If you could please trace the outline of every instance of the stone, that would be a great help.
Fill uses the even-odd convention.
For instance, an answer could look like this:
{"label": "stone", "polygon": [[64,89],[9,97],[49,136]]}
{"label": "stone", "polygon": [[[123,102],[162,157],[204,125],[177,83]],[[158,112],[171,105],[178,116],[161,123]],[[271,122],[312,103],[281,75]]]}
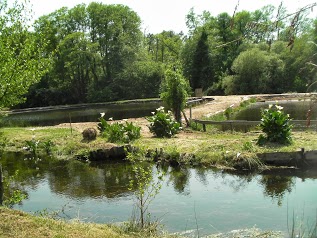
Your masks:
{"label": "stone", "polygon": [[92,128],[88,128],[86,129],[82,132],[83,138],[83,140],[87,141],[91,141],[96,139],[97,133],[96,129]]}

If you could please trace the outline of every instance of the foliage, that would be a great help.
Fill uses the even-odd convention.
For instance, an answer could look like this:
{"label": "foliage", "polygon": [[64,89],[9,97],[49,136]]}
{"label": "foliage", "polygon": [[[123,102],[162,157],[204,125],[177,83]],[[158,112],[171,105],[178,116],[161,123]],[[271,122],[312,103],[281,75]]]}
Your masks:
{"label": "foliage", "polygon": [[0,132],[0,155],[1,155],[5,148],[8,142],[8,139],[4,136],[2,135],[4,134],[1,130]]}
{"label": "foliage", "polygon": [[272,53],[268,53],[258,48],[252,48],[254,49],[247,50],[241,53],[234,61],[232,67],[232,69],[236,75],[225,77],[223,86],[227,94],[243,94],[266,93],[279,93],[283,92],[284,83],[283,76],[284,63],[276,54]]}
{"label": "foliage", "polygon": [[14,1],[13,7],[9,8],[6,0],[0,3],[0,74],[0,108],[13,106],[24,101],[24,95],[28,90],[31,85],[40,80],[41,77],[47,72],[49,65],[49,60],[45,59],[41,56],[41,50],[45,44],[44,40],[40,38],[36,38],[35,35],[30,32],[27,23],[29,21],[27,13],[27,6],[18,3],[18,1]]}
{"label": "foliage", "polygon": [[209,86],[213,84],[214,79],[213,70],[212,63],[213,65],[212,59],[210,55],[208,41],[208,36],[205,30],[203,29],[200,36],[198,41],[196,47],[193,57],[192,67],[190,75],[190,82],[192,89],[201,88],[205,89]]}
{"label": "foliage", "polygon": [[25,149],[31,152],[31,153],[34,159],[35,158],[38,156],[39,143],[41,142],[39,140],[35,140],[35,138],[32,138],[32,140],[29,140],[25,141],[26,145]]}
{"label": "foliage", "polygon": [[258,144],[262,144],[266,142],[273,142],[283,144],[289,144],[292,142],[292,138],[291,133],[292,125],[290,124],[290,120],[291,120],[289,115],[284,113],[283,109],[284,108],[280,106],[276,105],[269,105],[269,109],[264,109],[261,113],[262,118],[261,121],[260,126],[262,130],[266,135],[260,135],[258,139]]}
{"label": "foliage", "polygon": [[101,112],[101,117],[99,118],[98,129],[100,133],[103,137],[106,137],[109,142],[121,142],[128,143],[139,138],[140,138],[141,134],[140,133],[141,129],[139,126],[135,126],[132,122],[125,121],[124,123],[119,122],[115,122],[109,123],[104,119],[104,116]]}
{"label": "foliage", "polygon": [[155,197],[159,192],[162,186],[161,182],[163,178],[163,174],[157,172],[157,177],[158,177],[157,181],[154,181],[153,176],[152,170],[152,166],[138,166],[134,165],[133,170],[135,177],[135,179],[130,180],[129,190],[135,189],[134,193],[136,201],[136,206],[139,211],[139,218],[137,224],[143,229],[147,227],[147,226],[151,226],[150,215],[148,211],[149,206]]}
{"label": "foliage", "polygon": [[181,130],[181,127],[179,123],[174,120],[171,112],[169,110],[167,113],[164,111],[164,107],[161,107],[155,110],[157,111],[151,113],[154,115],[146,118],[150,123],[149,128],[151,133],[152,133],[156,136],[161,138],[165,137],[170,138]]}
{"label": "foliage", "polygon": [[42,142],[41,144],[43,148],[47,155],[51,155],[52,153],[52,147],[54,146],[54,142],[52,140],[48,139],[48,140]]}
{"label": "foliage", "polygon": [[[35,35],[43,35],[43,38],[49,42],[43,51],[44,56],[50,54],[54,55],[51,69],[32,90],[28,95],[28,100],[24,107],[29,106],[57,105],[62,104],[111,101],[121,98],[125,98],[127,91],[132,91],[130,83],[122,83],[129,78],[121,72],[127,72],[130,66],[142,58],[141,53],[141,46],[142,34],[140,28],[141,20],[137,14],[128,7],[120,4],[107,4],[92,2],[88,5],[80,4],[71,9],[64,7],[41,17],[34,23]],[[144,64],[150,69],[150,65]],[[37,105],[40,101],[42,105]]]}
{"label": "foliage", "polygon": [[22,190],[12,188],[14,185],[15,178],[19,175],[19,171],[17,170],[13,176],[5,177],[4,176],[3,183],[3,188],[6,192],[4,193],[3,204],[4,206],[12,208],[15,204],[20,204],[23,200],[27,198],[27,195],[21,191]]}
{"label": "foliage", "polygon": [[160,96],[162,99],[172,111],[174,115],[176,121],[181,124],[181,112],[184,108],[186,104],[187,97],[188,97],[189,86],[188,82],[183,76],[177,69],[172,70],[168,69],[165,73],[165,79],[162,83]]}

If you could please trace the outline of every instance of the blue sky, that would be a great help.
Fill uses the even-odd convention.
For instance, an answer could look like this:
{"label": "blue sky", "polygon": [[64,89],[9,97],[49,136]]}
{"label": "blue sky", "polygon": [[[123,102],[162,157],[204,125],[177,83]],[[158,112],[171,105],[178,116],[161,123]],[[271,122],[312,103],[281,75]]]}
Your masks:
{"label": "blue sky", "polygon": [[[185,17],[191,7],[194,7],[196,13],[200,13],[204,10],[211,12],[211,14],[215,16],[222,12],[233,13],[238,0],[158,0],[95,0],[97,2],[101,2],[105,4],[123,4],[129,6],[132,10],[136,11],[141,18],[143,22],[142,26],[144,31],[151,33],[159,33],[164,30],[172,30],[176,32],[182,31],[186,33]],[[34,18],[50,13],[64,6],[71,8],[78,4],[84,3],[88,4],[94,0],[31,0],[30,0],[34,14]],[[281,1],[277,0],[241,0],[237,11],[245,10],[252,11],[260,8],[266,5],[271,4],[277,7]],[[283,2],[289,13],[294,12],[298,9],[305,6],[317,2],[313,0],[284,0]],[[316,19],[317,15],[317,8],[316,6],[310,16]]]}

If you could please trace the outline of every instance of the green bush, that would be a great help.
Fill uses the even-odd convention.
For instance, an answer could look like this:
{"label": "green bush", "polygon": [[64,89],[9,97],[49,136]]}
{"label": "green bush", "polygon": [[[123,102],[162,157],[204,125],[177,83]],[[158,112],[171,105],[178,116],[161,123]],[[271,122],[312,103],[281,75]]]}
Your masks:
{"label": "green bush", "polygon": [[277,105],[277,104],[275,105],[269,105],[269,109],[264,109],[261,114],[262,118],[261,120],[260,127],[262,130],[266,135],[260,135],[257,143],[261,145],[267,142],[272,142],[282,144],[290,144],[292,141],[291,132],[292,126],[290,123],[291,120],[289,114],[285,114],[283,111],[283,107]]}
{"label": "green bush", "polygon": [[146,118],[150,123],[149,128],[151,133],[160,138],[166,137],[169,138],[178,133],[181,129],[181,127],[179,123],[175,121],[173,117],[171,112],[169,110],[167,113],[164,111],[164,107],[161,107],[155,110],[157,111],[151,113],[154,115]]}
{"label": "green bush", "polygon": [[125,123],[117,122],[108,123],[104,118],[102,113],[100,119],[99,117],[98,129],[101,135],[101,136],[106,137],[109,142],[121,142],[128,143],[133,140],[140,138],[141,134],[141,132],[140,134],[141,128],[137,126],[136,126],[132,124],[134,123],[125,121]]}

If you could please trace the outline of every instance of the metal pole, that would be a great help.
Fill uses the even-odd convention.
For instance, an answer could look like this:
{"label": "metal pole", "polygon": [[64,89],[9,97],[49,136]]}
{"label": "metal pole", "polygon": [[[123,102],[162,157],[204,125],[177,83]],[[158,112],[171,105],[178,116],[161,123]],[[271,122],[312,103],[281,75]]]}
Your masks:
{"label": "metal pole", "polygon": [[3,204],[3,180],[2,167],[0,163],[0,206],[4,205]]}

